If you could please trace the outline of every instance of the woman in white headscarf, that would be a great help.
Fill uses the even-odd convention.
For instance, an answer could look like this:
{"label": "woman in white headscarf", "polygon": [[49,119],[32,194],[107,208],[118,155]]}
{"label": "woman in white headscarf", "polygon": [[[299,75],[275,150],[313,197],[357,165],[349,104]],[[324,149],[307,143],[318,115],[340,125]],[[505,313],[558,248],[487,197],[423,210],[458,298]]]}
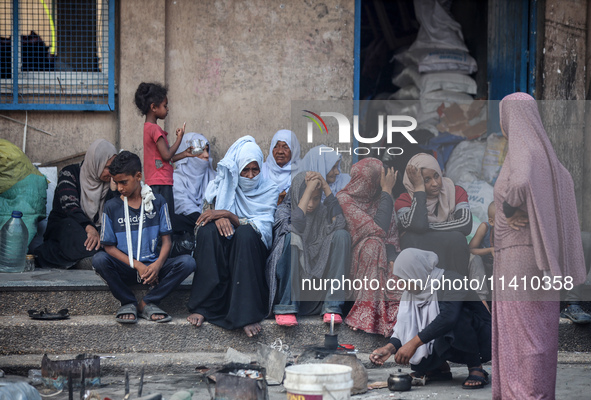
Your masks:
{"label": "woman in white headscarf", "polygon": [[349,183],[351,179],[350,175],[341,172],[341,165],[342,155],[334,151],[327,151],[328,149],[332,150],[331,148],[325,145],[319,145],[309,150],[302,160],[300,170],[311,171],[315,171],[320,173],[329,185],[331,192],[335,195]]}
{"label": "woman in white headscarf", "polygon": [[288,130],[279,130],[274,135],[270,145],[269,154],[262,168],[262,176],[265,180],[269,179],[276,183],[280,191],[279,200],[280,204],[291,186],[292,175],[295,176],[299,169],[300,157],[300,145],[294,133]]}
{"label": "woman in white headscarf", "polygon": [[481,365],[491,359],[491,316],[476,293],[465,287],[454,290],[443,284],[443,280],[463,282],[464,277],[453,271],[445,271],[437,267],[438,259],[435,253],[412,248],[401,251],[394,263],[393,274],[398,280],[398,287],[405,285],[406,289],[401,299],[393,335],[387,345],[377,349],[370,355],[370,359],[374,364],[381,365],[393,354],[398,364],[410,364],[415,376],[420,377],[425,376],[427,381],[451,380],[452,376],[447,361],[468,365],[469,375],[461,386],[466,389],[474,389],[481,388],[488,384],[488,374]]}
{"label": "woman in white headscarf", "polygon": [[271,245],[274,216],[279,192],[274,181],[261,179],[260,168],[263,162],[263,153],[252,136],[244,136],[233,144],[219,163],[216,178],[208,184],[205,194],[206,203],[203,212],[197,221],[196,244],[194,255],[198,268],[195,274],[188,307],[192,314],[187,318],[194,326],[201,326],[204,320],[227,329],[243,328],[249,337],[255,336],[262,329],[259,323],[268,313],[268,288],[265,275],[265,262]]}
{"label": "woman in white headscarf", "polygon": [[203,152],[194,157],[187,157],[175,162],[173,190],[175,209],[170,212],[174,231],[173,236],[173,252],[177,249],[176,242],[184,243],[188,239],[184,236],[190,236],[188,254],[190,253],[193,247],[193,239],[195,223],[201,214],[203,208],[205,191],[209,182],[215,178],[215,172],[213,168],[213,160],[210,156],[211,146],[209,142],[203,135],[194,132],[186,133],[181,144],[177,150],[177,154],[182,153],[196,141]]}
{"label": "woman in white headscarf", "polygon": [[82,163],[69,165],[63,168],[60,172],[55,192],[52,211],[49,216],[43,244],[35,250],[39,264],[43,267],[52,268],[69,268],[73,266],[79,261],[85,259],[89,260],[100,247],[99,233],[100,227],[100,218],[105,201],[113,196],[109,186],[111,178],[108,167],[116,155],[115,146],[105,139],[99,139],[92,143],[88,150]]}

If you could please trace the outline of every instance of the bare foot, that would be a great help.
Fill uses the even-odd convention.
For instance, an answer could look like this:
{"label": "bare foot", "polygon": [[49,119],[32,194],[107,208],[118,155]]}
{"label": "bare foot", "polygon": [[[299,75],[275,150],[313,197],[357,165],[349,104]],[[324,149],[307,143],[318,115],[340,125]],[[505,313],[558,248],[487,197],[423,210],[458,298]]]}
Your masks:
{"label": "bare foot", "polygon": [[257,335],[262,329],[261,325],[259,323],[255,323],[243,327],[243,329],[247,335],[249,337],[253,337]]}
{"label": "bare foot", "polygon": [[134,320],[136,319],[135,315],[131,314],[122,314],[118,316],[117,317],[117,318],[125,320]]}
{"label": "bare foot", "polygon": [[[166,315],[164,314],[152,314],[151,319],[153,321],[161,320],[162,319],[166,317]],[[143,312],[144,308],[146,305],[146,304],[143,300],[141,301],[140,301],[137,308],[138,310],[138,314],[140,314]]]}
{"label": "bare foot", "polygon": [[200,327],[204,321],[204,319],[205,319],[203,315],[197,313],[193,313],[187,317],[187,320],[193,325],[197,327]]}

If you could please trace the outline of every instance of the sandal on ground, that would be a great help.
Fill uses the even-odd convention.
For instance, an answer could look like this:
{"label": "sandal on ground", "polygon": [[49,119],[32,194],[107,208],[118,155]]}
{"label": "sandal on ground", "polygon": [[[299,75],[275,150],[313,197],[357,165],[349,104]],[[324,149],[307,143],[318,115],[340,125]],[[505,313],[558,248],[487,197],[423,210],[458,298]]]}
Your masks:
{"label": "sandal on ground", "polygon": [[[150,303],[145,305],[143,311],[138,316],[147,320],[155,322],[162,323],[168,322],[172,320],[172,317],[170,316],[164,311],[154,304]],[[156,314],[164,315],[164,318],[156,320],[151,317]]]}
{"label": "sandal on ground", "polygon": [[[342,324],[343,321],[341,315],[336,313],[334,313],[334,324]],[[323,317],[323,322],[326,323],[330,323],[331,321],[331,313],[325,313]]]}
{"label": "sandal on ground", "polygon": [[[462,386],[463,389],[480,389],[485,387],[489,382],[488,376],[488,372],[481,368],[476,367],[474,368],[469,368],[469,374],[463,383]],[[477,371],[482,373],[486,376],[483,377],[478,375],[471,374],[472,371]],[[476,385],[467,385],[467,381],[475,381],[480,382]]]}
{"label": "sandal on ground", "polygon": [[42,320],[59,320],[68,319],[70,315],[68,309],[60,309],[57,313],[53,313],[46,308],[44,310],[40,311],[32,309],[33,310],[28,310],[29,317],[33,319]]}
{"label": "sandal on ground", "polygon": [[297,326],[298,324],[295,314],[276,314],[275,317],[276,323],[281,326]]}
{"label": "sandal on ground", "polygon": [[[131,303],[130,303],[120,307],[116,314],[116,321],[123,324],[133,324],[137,323],[137,308],[135,304]],[[119,317],[127,314],[132,314],[134,317],[134,319],[125,319]]]}

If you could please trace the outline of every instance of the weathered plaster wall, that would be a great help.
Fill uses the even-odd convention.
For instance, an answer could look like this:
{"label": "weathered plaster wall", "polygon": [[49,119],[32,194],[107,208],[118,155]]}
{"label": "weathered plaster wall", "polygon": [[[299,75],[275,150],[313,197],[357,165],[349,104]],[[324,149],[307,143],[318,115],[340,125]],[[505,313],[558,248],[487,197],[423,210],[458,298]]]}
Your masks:
{"label": "weathered plaster wall", "polygon": [[170,111],[165,123],[167,131],[171,133],[186,120],[188,131],[198,131],[212,140],[219,159],[236,138],[248,134],[255,136],[266,155],[273,134],[280,129],[290,127],[291,100],[322,100],[353,99],[354,0],[306,0],[302,1],[222,0],[168,0],[166,4],[166,82],[169,87]]}
{"label": "weathered plaster wall", "polygon": [[[91,143],[98,138],[104,138],[115,143],[117,138],[116,117],[115,112],[50,112],[28,111],[28,124],[37,128],[50,132],[54,136],[49,136],[30,128],[27,131],[26,153],[32,162],[38,162],[43,163],[68,157],[86,151]],[[0,138],[6,139],[22,148],[24,128],[25,126],[0,118]],[[0,111],[1,114],[22,122],[26,119],[25,112],[9,111]]]}
{"label": "weathered plaster wall", "polygon": [[[132,101],[137,85],[143,81],[157,81],[169,86],[169,116],[159,124],[174,137],[174,131],[186,120],[187,130],[203,133],[214,143],[218,160],[235,139],[246,134],[255,135],[266,155],[273,133],[280,129],[291,127],[291,100],[316,100],[353,99],[354,0],[315,0],[293,1],[258,0],[126,0],[118,3],[116,40],[118,45],[116,82],[118,91],[116,112],[102,113],[28,112],[29,124],[55,133],[53,138],[29,129],[27,151],[33,161],[45,162],[85,151],[93,140],[103,137],[124,148],[142,155],[143,118]],[[0,136],[20,145],[22,141],[22,126],[0,119]],[[2,112],[6,116],[25,121],[25,112]]]}
{"label": "weathered plaster wall", "polygon": [[[144,120],[134,103],[134,94],[141,81],[167,83],[165,78],[166,62],[166,45],[167,27],[165,22],[166,10],[166,0],[125,0],[120,3],[120,25],[118,42],[120,47],[119,59],[120,67],[118,82],[118,99],[119,123],[118,130],[121,148],[137,153],[143,159],[143,126]],[[174,103],[174,93],[169,94],[171,108],[179,105]]]}
{"label": "weathered plaster wall", "polygon": [[[586,40],[588,25],[586,0],[545,0],[543,56],[542,61],[542,92],[538,99],[545,100],[585,100],[586,74],[585,68],[586,54]],[[591,131],[585,129],[585,114],[583,102],[568,102],[555,103],[550,112],[544,113],[544,123],[555,150],[561,161],[570,172],[574,181],[579,215],[584,229],[591,229],[591,220],[581,212],[591,203],[591,194],[588,187],[591,182],[591,175],[585,172],[585,158],[588,153],[585,148],[585,137],[591,135]]]}

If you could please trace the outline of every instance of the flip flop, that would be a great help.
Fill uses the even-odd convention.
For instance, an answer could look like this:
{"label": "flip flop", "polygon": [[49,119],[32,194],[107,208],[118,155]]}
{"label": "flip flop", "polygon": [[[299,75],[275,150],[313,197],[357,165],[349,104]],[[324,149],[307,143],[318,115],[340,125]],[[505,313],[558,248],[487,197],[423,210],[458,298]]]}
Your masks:
{"label": "flip flop", "polygon": [[[335,313],[334,316],[334,324],[341,324],[343,321],[341,315]],[[323,317],[323,322],[326,323],[330,323],[331,321],[331,313],[325,313]]]}
{"label": "flip flop", "polygon": [[297,326],[298,324],[295,314],[276,314],[275,317],[276,323],[281,326]]}
{"label": "flip flop", "polygon": [[[137,308],[135,304],[131,303],[124,305],[119,308],[116,314],[116,321],[123,324],[133,324],[137,323]],[[127,315],[125,314],[130,314],[134,315],[135,319],[128,319],[118,318],[122,315]]]}
{"label": "flip flop", "polygon": [[[139,317],[140,317],[153,322],[163,323],[171,321],[172,317],[170,316],[156,305],[152,303],[148,303],[150,304],[146,304],[142,312],[139,313]],[[166,316],[161,319],[155,320],[150,317],[155,314],[160,314]]]}
{"label": "flip flop", "polygon": [[42,320],[59,320],[68,319],[70,315],[68,309],[62,309],[55,313],[50,312],[46,307],[44,310],[40,311],[32,309],[28,311],[29,317],[33,319]]}

